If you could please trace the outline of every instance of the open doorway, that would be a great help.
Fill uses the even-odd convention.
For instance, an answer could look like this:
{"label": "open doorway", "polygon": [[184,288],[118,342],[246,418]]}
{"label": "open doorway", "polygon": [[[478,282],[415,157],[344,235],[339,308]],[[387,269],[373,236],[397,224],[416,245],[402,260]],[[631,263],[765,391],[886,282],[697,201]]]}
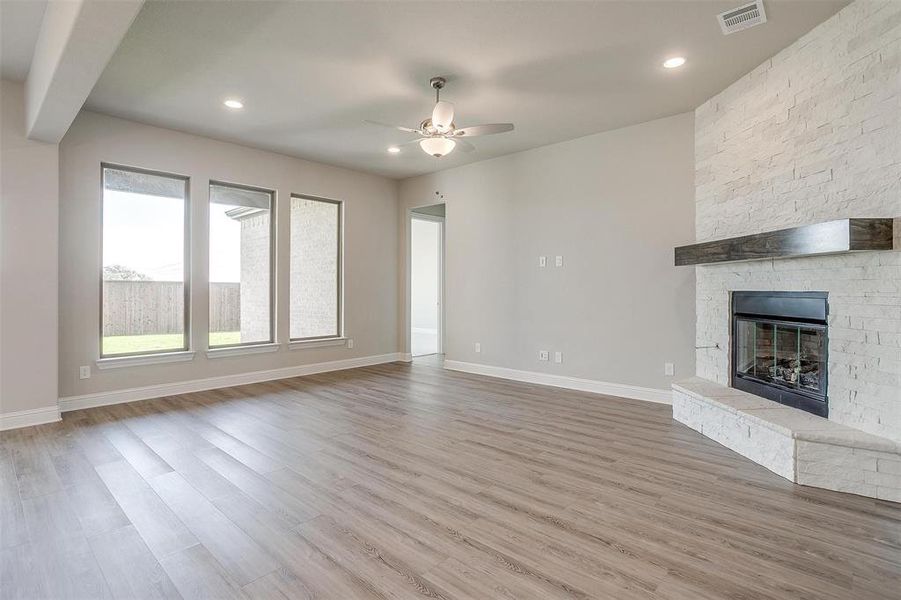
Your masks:
{"label": "open doorway", "polygon": [[444,204],[415,208],[411,211],[410,230],[411,267],[410,290],[410,343],[411,353],[415,360],[440,358],[443,353],[444,236]]}

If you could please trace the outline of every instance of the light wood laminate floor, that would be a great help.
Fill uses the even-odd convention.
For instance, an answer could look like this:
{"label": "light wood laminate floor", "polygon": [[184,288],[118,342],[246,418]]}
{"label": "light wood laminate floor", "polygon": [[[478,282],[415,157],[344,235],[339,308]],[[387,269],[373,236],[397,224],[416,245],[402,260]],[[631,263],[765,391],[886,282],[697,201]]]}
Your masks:
{"label": "light wood laminate floor", "polygon": [[794,485],[671,420],[670,407],[450,372],[428,365],[392,364],[68,413],[61,423],[0,434],[3,598],[402,598],[811,599],[901,598],[901,505]]}

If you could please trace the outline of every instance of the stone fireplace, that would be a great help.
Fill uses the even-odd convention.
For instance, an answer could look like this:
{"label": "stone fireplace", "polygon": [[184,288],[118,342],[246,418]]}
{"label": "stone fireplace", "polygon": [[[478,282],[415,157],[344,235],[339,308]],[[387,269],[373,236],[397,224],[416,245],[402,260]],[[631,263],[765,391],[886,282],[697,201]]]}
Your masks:
{"label": "stone fireplace", "polygon": [[[895,218],[895,249],[727,262],[686,268],[696,268],[696,378],[674,385],[674,418],[796,482],[901,502],[901,251],[901,47],[901,3],[857,0],[700,107],[695,111],[696,242],[722,240],[849,218]],[[827,294],[825,350],[828,381],[823,381],[827,410],[807,412],[735,386],[735,325],[732,319],[735,294],[785,291]],[[756,373],[785,388],[805,370],[800,357],[777,359],[773,353],[774,364],[755,363]]]}

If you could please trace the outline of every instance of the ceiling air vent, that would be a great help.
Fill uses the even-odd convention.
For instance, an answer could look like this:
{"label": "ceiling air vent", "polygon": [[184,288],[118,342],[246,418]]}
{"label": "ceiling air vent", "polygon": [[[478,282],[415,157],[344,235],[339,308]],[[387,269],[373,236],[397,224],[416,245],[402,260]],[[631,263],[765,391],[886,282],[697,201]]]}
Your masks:
{"label": "ceiling air vent", "polygon": [[741,31],[766,22],[766,16],[762,0],[756,0],[756,1],[722,13],[717,16],[724,35],[728,35],[736,32]]}

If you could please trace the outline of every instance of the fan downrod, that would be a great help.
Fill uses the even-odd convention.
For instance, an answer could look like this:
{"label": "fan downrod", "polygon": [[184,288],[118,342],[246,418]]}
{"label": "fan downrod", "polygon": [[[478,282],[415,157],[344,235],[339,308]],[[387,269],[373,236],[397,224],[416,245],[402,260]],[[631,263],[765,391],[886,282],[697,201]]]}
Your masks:
{"label": "fan downrod", "polygon": [[446,79],[443,77],[437,76],[430,79],[430,85],[436,92],[436,103],[440,101],[440,92],[446,84]]}

